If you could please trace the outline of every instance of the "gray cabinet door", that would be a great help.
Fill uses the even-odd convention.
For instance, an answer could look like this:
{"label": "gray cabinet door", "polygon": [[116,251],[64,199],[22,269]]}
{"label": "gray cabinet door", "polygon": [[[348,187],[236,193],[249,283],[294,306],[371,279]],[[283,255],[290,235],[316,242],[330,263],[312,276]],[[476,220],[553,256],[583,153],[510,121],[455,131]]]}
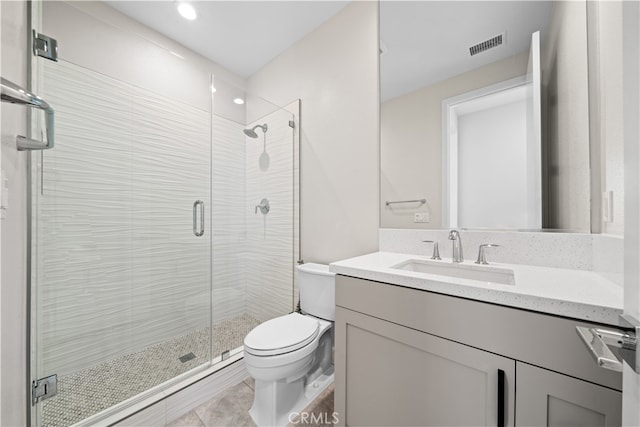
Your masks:
{"label": "gray cabinet door", "polygon": [[[338,307],[336,313],[336,404],[341,424],[357,426],[499,426],[498,407],[502,409],[505,426],[514,426],[515,361],[448,340]],[[505,374],[499,382],[499,370]]]}
{"label": "gray cabinet door", "polygon": [[621,426],[622,394],[618,391],[526,364],[518,362],[517,367],[516,426],[574,426],[578,427],[591,426]]}

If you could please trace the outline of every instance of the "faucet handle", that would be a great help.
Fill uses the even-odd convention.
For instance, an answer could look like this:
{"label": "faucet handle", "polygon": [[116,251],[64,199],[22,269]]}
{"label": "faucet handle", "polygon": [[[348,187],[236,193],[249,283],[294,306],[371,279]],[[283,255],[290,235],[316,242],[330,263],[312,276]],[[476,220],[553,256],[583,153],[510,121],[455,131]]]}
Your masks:
{"label": "faucet handle", "polygon": [[485,248],[498,247],[500,247],[500,245],[494,244],[480,244],[479,247],[478,257],[474,264],[477,264],[488,265],[488,262],[486,261],[485,254]]}
{"label": "faucet handle", "polygon": [[439,252],[439,246],[438,241],[430,240],[424,240],[421,242],[428,243],[433,243],[433,253],[431,259],[434,260],[441,260],[441,258]]}

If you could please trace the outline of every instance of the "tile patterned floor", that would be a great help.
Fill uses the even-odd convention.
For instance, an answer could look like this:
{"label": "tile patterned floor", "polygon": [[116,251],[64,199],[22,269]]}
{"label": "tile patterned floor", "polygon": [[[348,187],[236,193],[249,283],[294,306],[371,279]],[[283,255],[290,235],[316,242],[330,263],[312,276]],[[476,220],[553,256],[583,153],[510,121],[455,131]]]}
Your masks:
{"label": "tile patterned floor", "polygon": [[[43,402],[42,427],[62,427],[71,425],[200,365],[210,360],[210,328],[203,328],[186,335],[149,347],[139,352],[127,355],[85,370],[58,378],[58,395]],[[222,322],[213,326],[213,354],[218,355],[224,351],[242,346],[245,335],[260,322],[248,315],[242,315]],[[178,358],[190,352],[197,356],[183,364]]]}
{"label": "tile patterned floor", "polygon": [[[226,390],[222,394],[207,402],[181,417],[168,424],[167,427],[256,427],[248,413],[253,401],[253,381],[249,379]],[[307,417],[307,423],[300,419],[295,422],[289,426],[322,427],[332,427],[334,400],[333,385],[331,385],[312,402],[303,412],[315,415]],[[312,420],[321,422],[311,422]]]}

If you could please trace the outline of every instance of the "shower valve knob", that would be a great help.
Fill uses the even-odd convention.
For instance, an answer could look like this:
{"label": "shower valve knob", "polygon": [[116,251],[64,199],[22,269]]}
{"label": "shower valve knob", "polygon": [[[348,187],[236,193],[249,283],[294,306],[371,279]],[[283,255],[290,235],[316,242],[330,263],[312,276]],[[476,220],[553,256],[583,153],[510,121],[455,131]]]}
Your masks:
{"label": "shower valve knob", "polygon": [[259,204],[255,206],[255,214],[257,214],[259,208],[262,214],[265,215],[270,212],[270,207],[269,200],[265,198],[263,198]]}

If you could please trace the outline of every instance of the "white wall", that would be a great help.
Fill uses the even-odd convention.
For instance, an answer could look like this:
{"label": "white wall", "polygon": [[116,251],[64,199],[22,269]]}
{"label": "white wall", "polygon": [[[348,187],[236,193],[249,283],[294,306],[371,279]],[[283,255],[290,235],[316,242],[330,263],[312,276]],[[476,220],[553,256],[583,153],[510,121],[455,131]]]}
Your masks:
{"label": "white wall", "polygon": [[[442,100],[526,74],[528,57],[528,51],[517,55],[474,70],[386,102],[381,105],[381,190],[380,206],[382,227],[397,228],[441,228],[442,222]],[[395,205],[389,208],[384,205],[385,201],[414,199],[427,197],[427,206],[420,207]],[[414,212],[423,212],[428,210],[430,214],[430,223],[413,223]]]}
{"label": "white wall", "polygon": [[543,101],[543,121],[546,117],[546,133],[543,133],[543,151],[546,156],[548,184],[542,191],[548,198],[547,221],[542,223],[544,227],[585,232],[591,232],[590,214],[591,210],[589,135],[589,96],[587,50],[586,1],[554,2],[553,16],[548,36],[542,50],[542,65],[543,91],[546,95],[546,102]]}
{"label": "white wall", "polygon": [[[624,269],[625,285],[624,294],[625,298],[624,311],[640,321],[640,287],[639,283],[640,273],[640,123],[638,119],[640,112],[640,4],[636,2],[623,2],[623,48],[624,140],[625,190],[626,194],[624,210],[626,221],[624,233],[624,246],[625,264]],[[640,376],[625,363],[623,374],[623,425],[640,425]],[[640,354],[636,354],[637,361]]]}
{"label": "white wall", "polygon": [[301,98],[301,226],[302,244],[301,253],[304,260],[325,263],[378,250],[379,199],[378,61],[378,6],[376,2],[363,1],[353,3],[279,56],[248,80],[248,91],[283,106],[297,98]]}
{"label": "white wall", "polygon": [[[591,119],[594,123],[591,144],[594,155],[592,159],[593,171],[599,179],[597,192],[612,192],[612,218],[605,222],[598,211],[596,218],[600,221],[599,232],[620,235],[624,235],[624,161],[623,138],[623,61],[622,23],[623,19],[622,2],[594,2],[589,5],[589,53],[590,67],[589,71]],[[601,209],[602,197],[596,193],[591,195],[597,202],[592,209]]]}
{"label": "white wall", "polygon": [[[0,404],[0,426],[18,426],[26,424],[26,408],[27,388],[26,375],[26,274],[26,153],[18,152],[15,147],[15,138],[17,134],[26,135],[26,113],[24,107],[0,103],[1,124],[1,170],[9,185],[9,202],[5,213],[6,217],[0,221],[1,249],[0,269],[1,273],[0,282],[0,393],[2,397]],[[19,85],[27,86],[26,67],[27,63],[26,38],[27,31],[26,12],[26,3],[1,1],[0,5],[1,15],[1,52],[0,75]]]}

